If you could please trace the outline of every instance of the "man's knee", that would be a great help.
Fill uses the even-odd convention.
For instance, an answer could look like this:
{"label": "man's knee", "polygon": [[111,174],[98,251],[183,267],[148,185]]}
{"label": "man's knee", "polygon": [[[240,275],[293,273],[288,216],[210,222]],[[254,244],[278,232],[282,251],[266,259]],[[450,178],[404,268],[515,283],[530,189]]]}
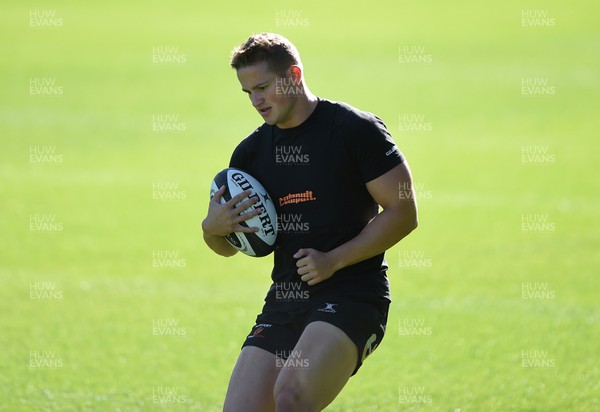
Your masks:
{"label": "man's knee", "polygon": [[304,411],[308,412],[321,410],[315,403],[314,395],[307,391],[306,385],[302,384],[301,380],[295,378],[288,375],[289,376],[284,376],[277,380],[274,389],[274,398],[277,412],[287,412]]}

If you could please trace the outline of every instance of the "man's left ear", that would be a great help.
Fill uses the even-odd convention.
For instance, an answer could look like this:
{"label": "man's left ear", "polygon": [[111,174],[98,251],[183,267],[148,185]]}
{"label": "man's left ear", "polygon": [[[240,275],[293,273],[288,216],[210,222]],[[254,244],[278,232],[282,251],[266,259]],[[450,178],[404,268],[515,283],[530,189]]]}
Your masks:
{"label": "man's left ear", "polygon": [[301,81],[302,75],[302,71],[300,67],[296,65],[292,65],[290,69],[290,73],[294,80],[298,83]]}

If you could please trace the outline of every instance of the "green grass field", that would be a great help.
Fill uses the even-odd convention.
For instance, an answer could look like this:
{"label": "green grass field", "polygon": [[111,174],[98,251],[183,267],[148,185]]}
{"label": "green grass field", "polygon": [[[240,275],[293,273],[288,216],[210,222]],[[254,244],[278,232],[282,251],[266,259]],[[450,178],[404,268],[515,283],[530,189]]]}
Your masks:
{"label": "green grass field", "polygon": [[600,48],[596,2],[420,2],[374,1],[367,4],[316,2],[255,5],[251,2],[57,2],[24,2],[0,5],[0,82],[0,411],[78,411],[221,410],[230,371],[269,285],[270,258],[254,259],[240,255],[226,260],[211,253],[202,241],[200,223],[206,212],[210,180],[226,164],[235,145],[261,123],[228,65],[230,50],[254,32],[277,31],[292,39],[302,53],[308,85],[314,93],[379,114],[412,165],[419,203],[420,228],[387,253],[394,299],[385,340],[327,411],[600,411],[600,299],[598,294],[600,189],[597,173]]}

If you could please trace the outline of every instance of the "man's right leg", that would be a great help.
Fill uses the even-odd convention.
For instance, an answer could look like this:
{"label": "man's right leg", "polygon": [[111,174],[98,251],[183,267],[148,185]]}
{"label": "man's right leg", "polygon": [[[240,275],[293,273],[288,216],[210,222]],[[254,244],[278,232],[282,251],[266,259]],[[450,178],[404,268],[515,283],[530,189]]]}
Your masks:
{"label": "man's right leg", "polygon": [[276,356],[266,350],[253,346],[245,346],[241,351],[234,368],[229,382],[224,407],[224,412],[260,412],[275,411],[275,403],[273,394],[273,390],[278,374],[281,369],[277,367]]}

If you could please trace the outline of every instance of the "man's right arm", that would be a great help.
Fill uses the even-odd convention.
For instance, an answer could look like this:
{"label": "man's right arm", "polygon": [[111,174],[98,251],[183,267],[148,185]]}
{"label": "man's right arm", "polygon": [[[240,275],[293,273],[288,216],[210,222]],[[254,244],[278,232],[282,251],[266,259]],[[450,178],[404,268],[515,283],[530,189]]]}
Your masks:
{"label": "man's right arm", "polygon": [[253,197],[244,201],[241,201],[249,196],[250,191],[243,192],[235,196],[226,203],[219,203],[225,191],[225,185],[218,190],[210,201],[207,215],[202,223],[203,237],[206,244],[216,253],[225,257],[233,256],[237,251],[224,237],[233,232],[256,233],[258,228],[242,226],[240,223],[260,214],[262,210],[254,210],[240,215],[258,201],[257,197]]}
{"label": "man's right arm", "polygon": [[229,257],[235,255],[237,251],[224,237],[207,235],[204,231],[203,237],[206,244],[217,254],[225,257]]}

